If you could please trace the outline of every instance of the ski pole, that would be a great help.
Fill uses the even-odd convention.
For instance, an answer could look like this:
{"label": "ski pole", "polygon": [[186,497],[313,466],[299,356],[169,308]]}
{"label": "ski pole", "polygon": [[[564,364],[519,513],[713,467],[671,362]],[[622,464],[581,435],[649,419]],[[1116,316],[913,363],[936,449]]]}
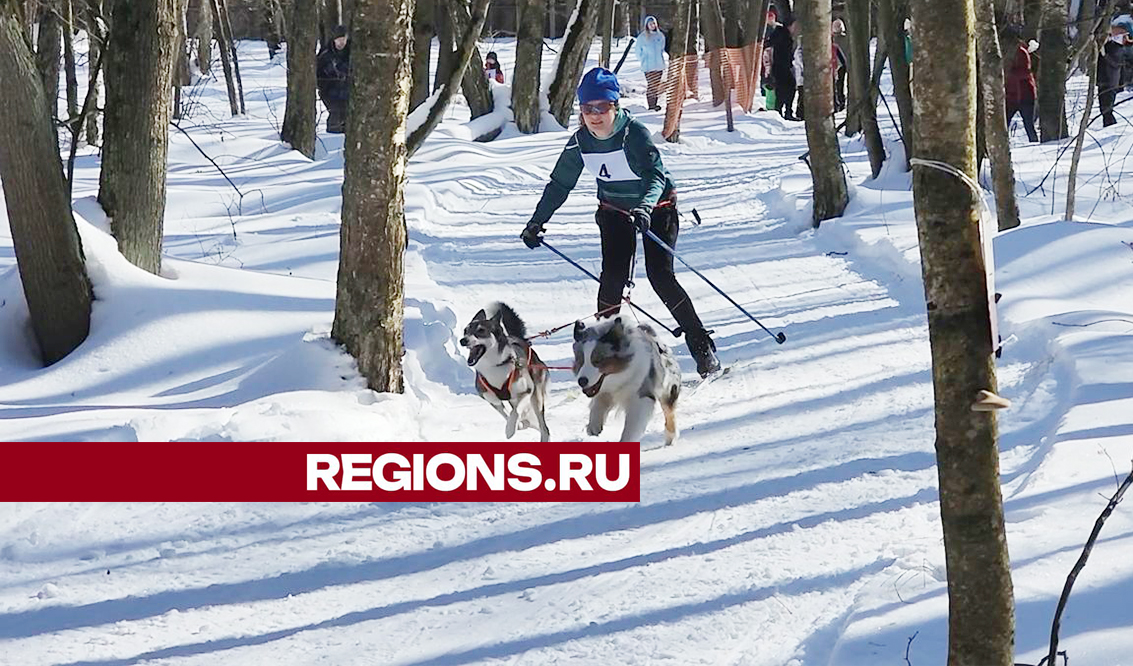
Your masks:
{"label": "ski pole", "polygon": [[[627,300],[626,303],[663,328],[675,337],[680,337],[683,331],[679,326],[674,329],[669,327],[633,302]],[[554,247],[542,240],[541,244],[567,262],[574,266],[594,280],[601,283],[600,279],[588,270]]]}
{"label": "ski pole", "polygon": [[664,249],[672,256],[677,259],[686,267],[692,271],[702,279],[750,319],[759,326],[780,344],[783,344],[786,340],[785,333],[781,332],[776,334],[771,331],[739,304],[698,270],[692,266],[686,261],[670,246],[649,229],[643,230],[647,236]]}

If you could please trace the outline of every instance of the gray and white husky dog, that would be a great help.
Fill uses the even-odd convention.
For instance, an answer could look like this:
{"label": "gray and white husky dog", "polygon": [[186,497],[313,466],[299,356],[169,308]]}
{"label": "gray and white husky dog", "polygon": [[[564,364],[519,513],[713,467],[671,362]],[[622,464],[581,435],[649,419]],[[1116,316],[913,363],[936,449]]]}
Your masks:
{"label": "gray and white husky dog", "polygon": [[545,408],[549,378],[546,367],[535,352],[527,338],[526,326],[512,308],[505,304],[497,302],[479,311],[465,328],[459,343],[468,349],[468,366],[475,368],[477,390],[507,421],[505,432],[507,438],[512,438],[518,427],[539,427],[541,441],[549,441],[550,435],[545,418]]}
{"label": "gray and white husky dog", "polygon": [[652,328],[646,325],[627,323],[620,317],[601,320],[589,328],[579,321],[574,327],[574,373],[584,393],[591,401],[587,434],[595,436],[602,432],[606,418],[613,407],[625,411],[625,421],[620,442],[640,442],[654,410],[655,403],[659,403],[665,416],[666,445],[671,445],[678,435],[675,417],[675,409],[681,386],[681,375],[678,363],[666,345],[659,341]]}

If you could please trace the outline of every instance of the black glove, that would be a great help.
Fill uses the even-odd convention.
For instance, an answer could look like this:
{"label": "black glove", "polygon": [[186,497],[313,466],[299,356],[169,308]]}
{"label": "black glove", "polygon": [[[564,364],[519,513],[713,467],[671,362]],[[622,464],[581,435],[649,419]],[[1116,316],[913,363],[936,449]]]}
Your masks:
{"label": "black glove", "polygon": [[543,224],[531,220],[521,234],[521,238],[527,247],[531,249],[537,248],[542,242],[542,236],[544,229]]}
{"label": "black glove", "polygon": [[643,207],[639,207],[632,210],[630,214],[631,223],[640,231],[643,233],[651,228],[651,215],[650,211]]}

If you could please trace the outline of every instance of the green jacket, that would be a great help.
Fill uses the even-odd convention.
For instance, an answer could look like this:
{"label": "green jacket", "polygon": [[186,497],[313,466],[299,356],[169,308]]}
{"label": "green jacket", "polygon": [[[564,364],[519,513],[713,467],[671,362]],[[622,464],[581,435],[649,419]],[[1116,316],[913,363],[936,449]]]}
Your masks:
{"label": "green jacket", "polygon": [[584,126],[577,130],[568,142],[551,173],[551,180],[547,185],[532,217],[533,222],[545,223],[565,201],[585,167],[596,177],[599,200],[626,211],[642,206],[650,210],[659,202],[669,198],[675,189],[675,184],[663,164],[658,151],[644,125],[622,108],[616,118],[612,135],[606,139],[598,139]]}

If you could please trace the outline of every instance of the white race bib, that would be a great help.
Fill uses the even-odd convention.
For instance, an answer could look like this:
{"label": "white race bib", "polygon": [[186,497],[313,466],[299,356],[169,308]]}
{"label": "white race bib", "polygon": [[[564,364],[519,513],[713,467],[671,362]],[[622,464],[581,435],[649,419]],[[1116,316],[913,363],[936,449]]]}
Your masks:
{"label": "white race bib", "polygon": [[603,153],[583,153],[582,158],[587,169],[597,180],[606,182],[621,181],[635,181],[641,179],[629,166],[624,150],[618,150],[613,152]]}

